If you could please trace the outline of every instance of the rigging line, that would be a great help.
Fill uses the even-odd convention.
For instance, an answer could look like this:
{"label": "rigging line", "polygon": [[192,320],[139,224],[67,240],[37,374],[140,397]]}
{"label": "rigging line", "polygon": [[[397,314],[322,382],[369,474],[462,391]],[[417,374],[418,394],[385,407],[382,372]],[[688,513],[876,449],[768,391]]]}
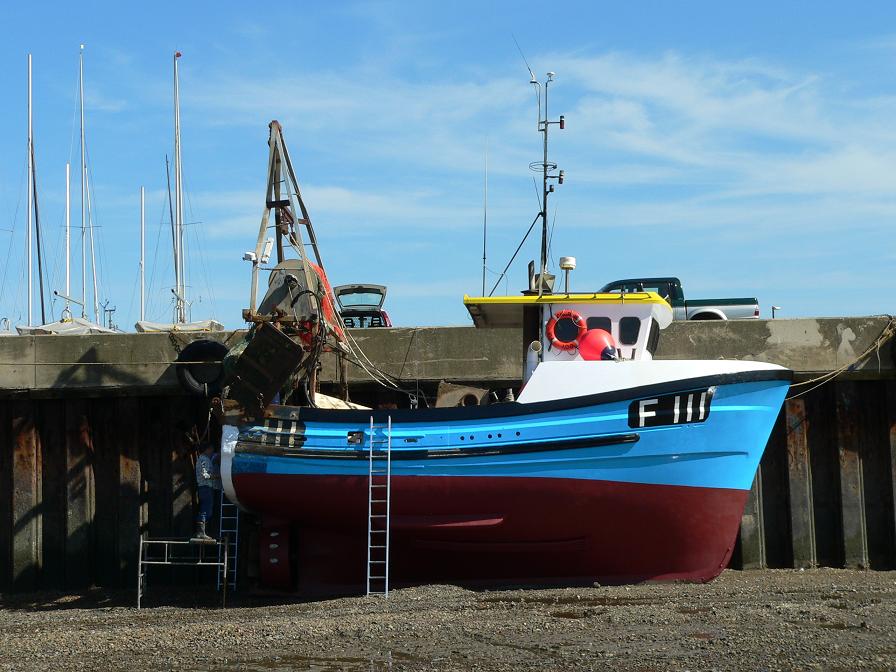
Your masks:
{"label": "rigging line", "polygon": [[40,301],[42,325],[47,323],[46,316],[44,293],[44,280],[42,246],[40,221],[38,200],[37,195],[36,166],[33,139],[30,145],[32,175],[32,186],[33,204],[35,219],[35,226],[38,268]]}
{"label": "rigging line", "polygon": [[[187,199],[187,204],[191,220],[196,230],[192,232],[195,243],[194,247],[198,250],[199,263],[204,281],[206,286],[206,290],[210,300],[211,306],[212,317],[215,317],[216,311],[216,301],[213,288],[208,270],[208,265],[202,243],[203,239],[199,232],[198,227],[203,223],[200,221],[196,221],[192,206],[190,190],[185,187],[185,191]],[[190,233],[188,228],[188,238]]]}
{"label": "rigging line", "polygon": [[[216,313],[216,302],[213,288],[208,270],[207,262],[202,244],[202,236],[200,236],[198,230],[192,232],[195,243],[193,247],[198,251],[199,264],[206,287],[211,305],[212,318],[214,318]],[[197,221],[197,225],[202,223]]]}
{"label": "rigging line", "polygon": [[814,390],[829,382],[835,378],[853,367],[870,355],[872,351],[877,352],[879,362],[879,352],[881,347],[891,338],[896,334],[896,318],[888,315],[889,321],[880,334],[865,351],[851,361],[832,371],[812,379],[798,383],[792,383],[791,388],[812,384],[817,382],[817,384],[807,389],[786,398],[786,400],[794,399]]}
{"label": "rigging line", "polygon": [[[18,189],[17,188],[18,198],[13,216],[13,226],[10,235],[10,239],[3,271],[2,280],[0,280],[0,297],[5,297],[6,280],[10,265],[9,260],[11,256],[12,248],[15,237],[19,211],[22,203],[21,195],[22,189],[22,183],[27,172],[27,161],[23,164]],[[19,292],[17,287],[14,295],[17,296]],[[13,312],[15,312],[15,298],[13,304]]]}
{"label": "rigging line", "polygon": [[541,216],[540,212],[532,222],[526,233],[518,246],[510,260],[505,267],[498,280],[493,287],[488,296],[492,296],[511,265],[537,222]]}
{"label": "rigging line", "polygon": [[97,246],[100,252],[100,263],[98,267],[99,275],[99,291],[101,292],[104,287],[108,288],[107,278],[105,270],[109,265],[103,238],[93,233],[93,229],[103,228],[94,222],[98,219],[95,182],[91,164],[89,150],[87,150],[88,170],[89,177],[88,186],[92,194],[92,198],[89,198],[88,202],[91,207],[92,216],[90,220],[91,236],[97,240]]}
{"label": "rigging line", "polygon": [[[53,267],[50,278],[49,288],[55,287],[58,274],[64,263],[60,264],[60,259],[64,260],[64,253],[58,254],[54,257]],[[64,206],[62,218],[63,222],[59,227],[56,241],[55,248],[58,252],[63,249],[60,239],[64,238]],[[52,315],[59,298],[55,293],[51,293],[50,297],[51,315]]]}
{"label": "rigging line", "polygon": [[555,206],[554,216],[551,225],[548,240],[548,259],[550,260],[552,257],[552,239],[555,228],[558,206],[555,202]]}
{"label": "rigging line", "polygon": [[530,75],[533,80],[536,79],[535,75],[526,58],[514,34],[511,32],[511,36],[519,52],[522,59],[523,60]]}
{"label": "rigging line", "polygon": [[156,297],[153,291],[153,285],[157,261],[161,235],[164,221],[164,206],[161,213],[157,229],[157,236],[153,255],[153,259],[150,274],[149,291],[149,295],[147,303],[147,313],[151,315],[157,315],[158,313],[153,313]]}
{"label": "rigging line", "polygon": [[171,189],[170,166],[168,155],[165,155],[166,175],[167,191],[169,211],[169,218],[172,241],[172,247],[174,258],[174,265],[175,275],[177,275],[178,262],[177,253],[178,242],[177,239],[177,233],[175,229],[175,224],[174,213]]}
{"label": "rigging line", "polygon": [[[357,365],[364,370],[367,375],[376,382],[386,387],[387,385],[383,382],[375,375],[360,361],[360,357],[367,361],[371,368],[380,373],[384,374],[366,355],[351,333],[347,328],[343,328],[347,338],[347,345],[349,350],[358,360]],[[393,387],[397,387],[394,383],[390,383]]]}

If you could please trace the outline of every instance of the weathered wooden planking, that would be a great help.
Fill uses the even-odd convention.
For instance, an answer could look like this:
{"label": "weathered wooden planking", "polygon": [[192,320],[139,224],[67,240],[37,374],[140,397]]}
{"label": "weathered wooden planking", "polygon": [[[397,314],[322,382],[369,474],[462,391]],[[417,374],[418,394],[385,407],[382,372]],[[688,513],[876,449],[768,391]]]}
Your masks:
{"label": "weathered wooden planking", "polygon": [[838,447],[840,478],[840,508],[844,566],[852,568],[869,568],[868,542],[865,511],[864,473],[862,462],[864,450],[862,445],[861,426],[861,405],[855,381],[844,381],[835,384],[837,393],[836,403]]}
{"label": "weathered wooden planking", "polygon": [[762,465],[760,464],[756,474],[747,500],[742,518],[739,536],[742,569],[761,569],[767,567],[762,500],[763,496],[762,485]]}
{"label": "weathered wooden planking", "polygon": [[125,587],[132,586],[135,579],[140,535],[142,531],[144,509],[142,505],[143,492],[140,468],[139,422],[140,418],[138,400],[134,398],[122,398],[115,400],[115,415],[123,420],[119,423],[117,435],[119,469],[118,492],[118,520],[117,545],[118,585]]}
{"label": "weathered wooden planking", "polygon": [[9,591],[12,580],[12,570],[11,566],[12,556],[11,548],[12,544],[12,419],[9,412],[10,408],[9,404],[0,402],[0,592]]}
{"label": "weathered wooden planking", "polygon": [[804,395],[808,419],[807,438],[810,447],[809,456],[812,479],[813,511],[815,526],[815,543],[817,562],[822,566],[838,567],[843,565],[843,550],[841,530],[839,454],[836,413],[836,387],[832,384],[826,384]]}
{"label": "weathered wooden planking", "polygon": [[158,537],[171,535],[170,476],[170,458],[168,438],[169,404],[167,398],[157,397],[140,398],[139,407],[139,424],[140,430],[138,438],[140,471],[143,482],[142,498],[146,518],[142,526],[149,536]]}
{"label": "weathered wooden planking", "polygon": [[892,566],[890,562],[892,539],[890,524],[893,514],[891,494],[891,463],[889,457],[889,437],[886,404],[886,387],[884,381],[868,381],[857,387],[862,411],[860,418],[859,429],[863,474],[865,517],[869,566],[874,569],[887,569]]}
{"label": "weathered wooden planking", "polygon": [[763,531],[765,543],[765,561],[767,567],[778,568],[792,567],[793,562],[791,550],[788,490],[787,484],[788,478],[786,425],[783,408],[778,416],[770,434],[761,462],[761,470]]}
{"label": "weathered wooden planking", "polygon": [[785,401],[787,438],[788,488],[793,567],[806,568],[816,567],[818,563],[816,549],[814,508],[811,464],[808,437],[808,418],[805,399],[801,397]]}
{"label": "weathered wooden planking", "polygon": [[129,420],[116,416],[114,399],[91,399],[88,408],[92,431],[95,509],[91,535],[92,551],[92,581],[99,585],[109,586],[118,584],[118,546],[117,541],[119,505],[118,497],[119,493],[119,449],[117,437],[121,427]]}
{"label": "weathered wooden planking", "polygon": [[42,514],[41,507],[41,460],[39,440],[32,403],[27,400],[15,401],[12,406],[12,513],[12,588],[19,591],[36,589],[39,583],[42,556],[41,549]]}
{"label": "weathered wooden planking", "polygon": [[175,535],[187,537],[192,534],[195,516],[194,504],[195,482],[195,447],[191,442],[191,438],[203,437],[207,426],[207,413],[197,413],[200,403],[207,408],[207,403],[194,397],[172,398],[172,407],[170,443],[172,496],[171,500],[172,514],[172,529]]}
{"label": "weathered wooden planking", "polygon": [[891,516],[890,523],[891,549],[890,562],[892,567],[896,567],[896,382],[888,381],[886,385],[887,411],[887,424],[889,444],[888,454],[889,462]]}
{"label": "weathered wooden planking", "polygon": [[43,560],[41,583],[42,588],[61,589],[65,587],[66,560],[67,465],[66,438],[66,410],[64,401],[55,399],[36,402],[42,461],[42,538]]}
{"label": "weathered wooden planking", "polygon": [[66,496],[67,500],[66,585],[70,587],[83,587],[90,584],[92,576],[90,568],[92,527],[94,520],[94,488],[92,432],[88,414],[88,402],[83,399],[68,399],[66,403],[66,437],[67,471]]}

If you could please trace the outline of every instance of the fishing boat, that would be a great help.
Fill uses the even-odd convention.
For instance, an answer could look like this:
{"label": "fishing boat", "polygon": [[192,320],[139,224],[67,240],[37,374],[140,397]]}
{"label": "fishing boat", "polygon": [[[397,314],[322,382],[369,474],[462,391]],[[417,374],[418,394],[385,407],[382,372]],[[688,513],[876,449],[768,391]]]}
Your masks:
{"label": "fishing boat", "polygon": [[[278,255],[264,300],[256,307],[254,283],[251,304],[243,316],[253,324],[246,341],[228,356],[229,382],[216,408],[222,423],[222,478],[228,498],[261,517],[260,574],[265,585],[311,592],[361,589],[388,593],[389,585],[438,582],[511,583],[630,582],[648,580],[711,581],[729,562],[751,483],[788,388],[791,371],[768,363],[718,360],[653,360],[661,332],[672,320],[672,307],[656,293],[569,293],[556,291],[547,270],[547,197],[562,177],[547,155],[547,83],[539,128],[545,135],[541,268],[538,274],[531,263],[528,288],[519,295],[463,298],[476,327],[517,327],[526,381],[515,401],[446,408],[368,409],[315,408],[311,404],[317,358],[324,351],[364,364],[349,335],[323,309],[333,299],[278,124],[271,125],[268,195],[256,250],[264,248],[268,211],[277,210]],[[297,223],[305,225],[318,258],[307,259]],[[281,233],[301,257],[297,261],[283,258]],[[560,266],[568,272],[576,262],[564,257]],[[253,260],[253,279],[261,264]]]}

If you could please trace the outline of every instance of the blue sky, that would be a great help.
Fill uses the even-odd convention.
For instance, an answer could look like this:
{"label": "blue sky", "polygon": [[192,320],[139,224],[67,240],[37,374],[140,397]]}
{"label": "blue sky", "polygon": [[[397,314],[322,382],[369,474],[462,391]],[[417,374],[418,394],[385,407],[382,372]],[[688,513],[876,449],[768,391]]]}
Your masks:
{"label": "blue sky", "polygon": [[[2,3],[0,22],[5,28],[0,54],[0,315],[20,324],[25,319],[24,234],[25,220],[26,54],[33,53],[35,146],[49,288],[63,288],[64,165],[73,162],[73,224],[79,223],[76,106],[78,45],[85,42],[87,142],[92,176],[101,300],[117,308],[115,322],[129,330],[138,316],[139,187],[147,188],[147,319],[170,320],[172,274],[165,185],[165,155],[173,151],[171,58],[181,50],[182,137],[187,204],[190,295],[193,319],[213,317],[235,328],[248,299],[249,266],[240,256],[253,247],[263,205],[268,121],[281,120],[332,283],[372,282],[389,285],[387,307],[397,325],[468,324],[461,295],[481,291],[484,155],[489,152],[489,287],[503,268],[538,209],[529,163],[540,156],[534,96],[512,34],[539,76],[552,69],[551,112],[566,115],[567,129],[554,133],[551,154],[568,176],[551,201],[552,256],[576,255],[573,289],[594,289],[616,277],[677,274],[692,297],[758,296],[765,316],[774,303],[785,317],[892,313],[896,157],[896,9],[889,3],[743,3],[557,3],[546,13],[544,3],[287,3],[269,10],[238,2],[85,3]],[[531,238],[509,273],[508,292],[524,288],[526,261],[538,256],[538,239]],[[78,259],[72,269],[74,294],[80,294]]]}

